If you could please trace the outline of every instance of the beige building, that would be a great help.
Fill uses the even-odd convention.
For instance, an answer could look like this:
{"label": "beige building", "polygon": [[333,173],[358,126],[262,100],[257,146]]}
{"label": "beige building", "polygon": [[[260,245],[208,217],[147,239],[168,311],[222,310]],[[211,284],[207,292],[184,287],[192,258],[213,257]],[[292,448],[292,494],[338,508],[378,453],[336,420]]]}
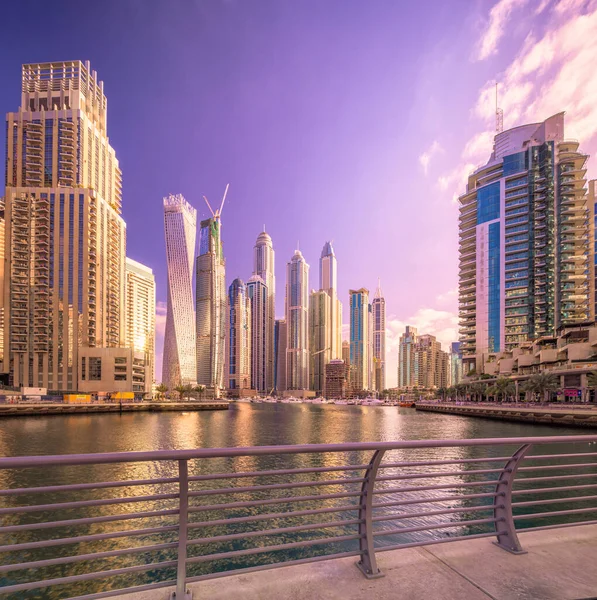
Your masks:
{"label": "beige building", "polygon": [[325,290],[311,291],[309,299],[309,340],[310,362],[309,372],[310,378],[310,389],[319,394],[323,392],[325,381],[325,367],[331,359],[332,335],[332,328],[330,324],[332,316],[332,300]]}
{"label": "beige building", "polygon": [[152,270],[148,267],[127,257],[126,262],[126,346],[133,349],[133,353],[144,355],[145,374],[144,378],[145,384],[144,390],[134,389],[135,393],[142,391],[150,396],[154,379],[155,349],[155,327],[156,295],[155,280]]}
{"label": "beige building", "polygon": [[325,398],[330,399],[346,398],[349,393],[349,374],[350,372],[349,365],[342,360],[335,359],[325,365],[325,380],[323,394]]}
{"label": "beige building", "polygon": [[5,273],[3,291],[5,315],[4,342],[4,365],[14,386],[46,387],[52,390],[76,391],[78,382],[77,366],[85,348],[115,348],[125,345],[125,225],[121,215],[122,177],[114,151],[107,136],[107,103],[102,84],[86,62],[66,62],[23,65],[21,105],[18,112],[7,114],[5,226]]}
{"label": "beige building", "polygon": [[251,389],[251,339],[251,303],[246,286],[241,279],[236,278],[229,287],[227,302],[226,336],[227,340],[225,362],[224,367],[226,388],[233,390],[246,390]]}

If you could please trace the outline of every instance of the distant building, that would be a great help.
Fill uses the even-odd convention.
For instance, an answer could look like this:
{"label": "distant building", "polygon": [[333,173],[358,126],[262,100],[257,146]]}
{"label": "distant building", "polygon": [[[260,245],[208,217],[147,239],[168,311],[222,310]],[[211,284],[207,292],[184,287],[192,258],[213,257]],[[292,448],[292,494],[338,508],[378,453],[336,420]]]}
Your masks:
{"label": "distant building", "polygon": [[331,360],[325,367],[325,380],[323,394],[325,398],[329,399],[346,398],[349,392],[349,366],[342,360]]}
{"label": "distant building", "polygon": [[320,258],[319,285],[319,289],[325,291],[328,295],[330,299],[330,316],[328,325],[330,344],[330,358],[336,359],[341,358],[342,338],[342,304],[338,298],[337,277],[337,261],[333,247],[331,242],[326,242],[322,250]]}
{"label": "distant building", "polygon": [[376,391],[381,392],[385,389],[385,349],[386,343],[385,320],[385,300],[382,294],[380,283],[378,285],[375,296],[372,303],[373,321],[373,348],[374,370],[374,387]]}
{"label": "distant building", "polygon": [[342,359],[345,363],[346,365],[350,367],[350,343],[346,340],[342,342]]}
{"label": "distant building", "polygon": [[228,339],[226,358],[226,381],[228,389],[251,389],[251,306],[246,287],[242,280],[238,278],[232,282],[229,288],[227,305],[228,309],[227,327]]}
{"label": "distant building", "polygon": [[415,363],[414,367],[415,375],[415,384],[420,388],[438,388],[447,386],[448,374],[448,354],[441,350],[441,345],[434,336],[427,334],[418,336],[415,348]]}
{"label": "distant building", "polygon": [[406,330],[401,336],[399,342],[398,377],[398,388],[406,388],[413,387],[418,384],[415,375],[415,348],[417,340],[417,329],[412,326],[406,326]]}
{"label": "distant building", "polygon": [[370,390],[370,330],[369,291],[364,288],[357,290],[349,290],[350,302],[350,353],[351,375],[351,386],[353,391]]}
{"label": "distant building", "polygon": [[332,316],[331,299],[327,292],[323,290],[312,291],[309,297],[309,338],[310,366],[309,370],[310,378],[310,389],[319,394],[323,392],[325,381],[325,367],[331,358],[331,348],[332,342],[331,338],[332,330],[330,323]]}
{"label": "distant building", "polygon": [[247,284],[247,293],[251,306],[251,387],[257,391],[270,393],[273,387],[273,379],[271,385],[268,389],[267,373],[268,355],[268,313],[270,309],[268,303],[270,299],[267,286],[262,278],[258,275],[252,275]]}
{"label": "distant building", "polygon": [[274,336],[275,362],[275,367],[274,371],[275,375],[274,388],[277,394],[286,391],[286,376],[287,366],[286,362],[287,356],[287,324],[285,319],[277,319],[275,322]]}
{"label": "distant building", "polygon": [[462,354],[460,350],[460,342],[452,342],[449,355],[449,373],[447,385],[452,386],[458,385],[462,381],[463,375],[463,371]]}

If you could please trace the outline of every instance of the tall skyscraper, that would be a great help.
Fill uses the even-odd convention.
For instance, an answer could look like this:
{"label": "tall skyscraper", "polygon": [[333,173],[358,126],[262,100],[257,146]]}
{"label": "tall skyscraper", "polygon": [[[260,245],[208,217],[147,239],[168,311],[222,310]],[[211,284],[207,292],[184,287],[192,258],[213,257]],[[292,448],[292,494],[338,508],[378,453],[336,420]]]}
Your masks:
{"label": "tall skyscraper", "polygon": [[337,262],[333,247],[331,242],[325,242],[320,258],[319,289],[325,291],[328,295],[330,299],[330,318],[329,323],[330,335],[330,355],[331,359],[340,359],[342,352],[342,302],[338,299],[337,280]]}
{"label": "tall skyscraper", "polygon": [[268,330],[269,298],[267,286],[259,275],[253,275],[249,280],[246,287],[251,306],[251,387],[261,392],[270,393],[274,385],[273,380],[271,387],[267,387],[267,351],[268,347],[267,340]]}
{"label": "tall skyscraper", "polygon": [[228,319],[227,323],[228,341],[226,356],[226,370],[227,388],[232,389],[249,389],[251,385],[251,306],[246,287],[242,280],[238,278],[230,284],[228,295]]}
{"label": "tall skyscraper", "polygon": [[416,327],[406,326],[405,333],[401,335],[399,342],[398,377],[398,387],[402,388],[413,387],[418,384],[415,375],[415,349],[418,336]]}
{"label": "tall skyscraper", "polygon": [[385,300],[383,296],[380,283],[378,283],[378,287],[372,303],[373,317],[373,345],[374,367],[374,387],[379,393],[385,389],[385,345],[386,341],[385,322]]}
{"label": "tall skyscraper", "polygon": [[225,334],[226,322],[225,262],[221,237],[221,211],[226,197],[227,187],[220,207],[214,214],[212,210],[212,218],[201,221],[199,239],[199,253],[196,263],[196,321],[197,343],[197,382],[211,390],[215,396],[219,396],[219,391],[224,385]]}
{"label": "tall skyscraper", "polygon": [[164,342],[162,380],[172,390],[175,386],[196,383],[195,329],[192,284],[194,254],[196,235],[196,210],[180,195],[170,195],[164,199],[164,214],[168,283],[167,313]]}
{"label": "tall skyscraper", "polygon": [[469,176],[466,192],[460,198],[460,275],[459,290],[461,347],[466,370],[473,369],[485,353],[509,350],[523,342],[545,336],[554,336],[558,327],[589,321],[594,318],[594,276],[590,269],[594,240],[594,205],[587,201],[585,166],[587,156],[579,151],[579,142],[564,139],[564,112],[542,122],[517,127],[497,134],[494,139],[494,149],[487,163]]}
{"label": "tall skyscraper", "polygon": [[5,219],[6,229],[5,257],[8,268],[4,278],[4,365],[14,386],[36,386],[68,391],[78,389],[79,355],[82,348],[117,348],[125,343],[125,226],[121,215],[122,177],[115,154],[107,136],[107,101],[101,83],[88,63],[68,62],[26,64],[22,69],[21,105],[18,112],[7,114]]}
{"label": "tall skyscraper", "polygon": [[357,290],[349,290],[350,302],[350,346],[351,384],[352,390],[356,392],[370,389],[370,334],[369,291],[364,288]]}
{"label": "tall skyscraper", "polygon": [[275,312],[275,254],[271,237],[266,233],[265,230],[259,234],[254,247],[254,260],[253,275],[259,276],[263,281],[266,287],[267,296],[266,309],[266,323],[265,327],[266,333],[263,341],[265,348],[265,381],[263,387],[257,388],[260,391],[267,390],[268,394],[274,387],[274,334]]}
{"label": "tall skyscraper", "polygon": [[426,334],[418,336],[415,346],[414,377],[414,384],[420,388],[437,388],[447,386],[448,370],[448,357],[447,353],[441,350],[441,345],[433,335]]}
{"label": "tall skyscraper", "polygon": [[275,360],[275,374],[274,389],[278,394],[286,390],[286,373],[287,367],[286,363],[287,353],[287,324],[285,319],[278,319],[275,321],[274,338]]}
{"label": "tall skyscraper", "polygon": [[133,349],[135,354],[139,353],[143,355],[145,369],[144,388],[143,392],[147,394],[151,393],[154,379],[155,347],[155,327],[156,295],[155,280],[152,270],[148,267],[127,257],[126,262],[126,346]]}
{"label": "tall skyscraper", "polygon": [[297,249],[287,266],[286,297],[287,349],[287,361],[286,390],[305,390],[309,388],[309,357],[308,334],[308,314],[309,266],[306,262],[301,252]]}
{"label": "tall skyscraper", "polygon": [[9,369],[4,370],[4,273],[5,267],[4,263],[5,251],[5,223],[4,198],[0,198],[0,373],[5,374]]}
{"label": "tall skyscraper", "polygon": [[329,363],[331,359],[331,339],[332,329],[330,325],[331,317],[331,300],[327,292],[323,290],[312,291],[309,297],[309,340],[310,362],[309,372],[310,374],[310,388],[319,394],[323,393],[325,381],[325,365]]}

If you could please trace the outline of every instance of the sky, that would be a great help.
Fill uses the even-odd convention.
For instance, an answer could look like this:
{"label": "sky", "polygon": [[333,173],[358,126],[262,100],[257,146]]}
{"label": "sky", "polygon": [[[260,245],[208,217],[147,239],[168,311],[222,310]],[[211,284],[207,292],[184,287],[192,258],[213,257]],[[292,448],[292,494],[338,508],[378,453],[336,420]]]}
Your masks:
{"label": "sky", "polygon": [[[228,282],[251,277],[254,241],[265,223],[276,250],[276,316],[283,317],[285,268],[298,244],[310,267],[310,287],[318,287],[318,261],[324,242],[332,239],[337,258],[339,294],[348,323],[348,289],[369,288],[372,296],[380,277],[387,310],[387,387],[395,385],[399,337],[407,324],[437,336],[444,346],[457,339],[458,215],[457,196],[464,191],[467,174],[489,159],[495,126],[495,82],[506,129],[566,110],[566,137],[581,140],[581,151],[597,155],[597,0],[465,0],[414,2],[347,0],[104,0],[100,2],[20,0],[2,7],[4,53],[0,53],[0,113],[18,110],[21,63],[87,59],[103,81],[108,102],[108,133],[123,172],[123,216],[127,224],[127,255],[154,269],[158,302],[157,319],[156,378],[160,380],[167,289],[162,198],[169,193],[182,193],[204,219],[209,215],[202,196],[217,204],[227,183],[231,184],[221,220]],[[588,162],[588,178],[597,177],[595,157]],[[0,159],[4,165],[4,143],[0,143]]]}

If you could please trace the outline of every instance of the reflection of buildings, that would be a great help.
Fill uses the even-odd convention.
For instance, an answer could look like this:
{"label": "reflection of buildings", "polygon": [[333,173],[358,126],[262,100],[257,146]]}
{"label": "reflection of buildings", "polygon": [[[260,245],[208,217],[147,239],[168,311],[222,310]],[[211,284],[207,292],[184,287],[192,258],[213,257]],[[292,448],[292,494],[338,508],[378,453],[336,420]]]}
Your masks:
{"label": "reflection of buildings", "polygon": [[350,300],[350,345],[351,385],[353,391],[368,390],[370,387],[370,370],[371,366],[370,347],[370,328],[369,293],[367,289],[361,288],[360,290],[349,290]]}
{"label": "reflection of buildings", "polygon": [[227,336],[228,342],[226,356],[226,381],[228,389],[250,389],[251,385],[251,306],[246,287],[242,280],[236,278],[229,287],[228,300],[228,309]]}

